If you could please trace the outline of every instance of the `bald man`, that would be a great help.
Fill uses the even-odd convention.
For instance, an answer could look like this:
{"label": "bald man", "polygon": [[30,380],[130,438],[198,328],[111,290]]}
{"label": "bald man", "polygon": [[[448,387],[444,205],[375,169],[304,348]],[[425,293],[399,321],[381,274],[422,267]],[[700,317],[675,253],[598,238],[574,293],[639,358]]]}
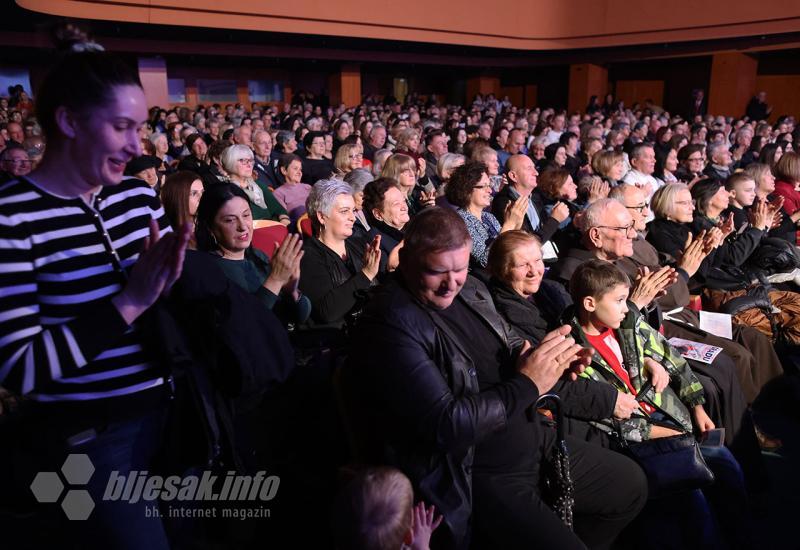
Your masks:
{"label": "bald man", "polygon": [[534,191],[537,185],[538,173],[531,158],[522,154],[515,154],[508,158],[506,169],[508,184],[500,190],[493,200],[491,208],[494,215],[499,221],[503,223],[508,205],[513,203],[521,196],[526,195],[530,196],[528,209],[522,225],[522,230],[538,235],[543,243],[549,241],[559,228],[559,224],[569,217],[569,210],[566,204],[558,203],[549,216],[544,207],[544,201],[542,196]]}

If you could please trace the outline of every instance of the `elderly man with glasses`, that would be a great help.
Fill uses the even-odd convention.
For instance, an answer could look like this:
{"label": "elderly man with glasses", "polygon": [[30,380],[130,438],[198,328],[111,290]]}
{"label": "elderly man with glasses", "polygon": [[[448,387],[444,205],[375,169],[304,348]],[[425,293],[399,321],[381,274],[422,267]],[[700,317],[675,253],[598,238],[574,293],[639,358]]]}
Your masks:
{"label": "elderly man with glasses", "polygon": [[32,169],[32,163],[26,150],[19,146],[12,145],[5,149],[0,154],[0,168],[3,172],[0,176],[0,181],[9,181],[28,174]]}

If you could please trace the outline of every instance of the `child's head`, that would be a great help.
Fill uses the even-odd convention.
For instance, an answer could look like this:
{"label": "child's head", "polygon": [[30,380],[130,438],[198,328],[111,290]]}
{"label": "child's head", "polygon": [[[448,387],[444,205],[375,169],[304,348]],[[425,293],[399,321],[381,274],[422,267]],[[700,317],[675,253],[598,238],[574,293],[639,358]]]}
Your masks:
{"label": "child's head", "polygon": [[378,550],[399,550],[403,544],[411,544],[413,535],[412,524],[413,490],[410,482],[404,474],[394,468],[384,467],[375,467],[361,472],[348,482],[339,495],[334,513],[334,528],[336,535],[336,546],[341,549]]}
{"label": "child's head", "polygon": [[628,277],[612,264],[602,260],[590,260],[579,266],[574,273],[570,281],[570,292],[582,325],[586,320],[597,328],[618,328],[628,311],[627,302],[630,285]]}
{"label": "child's head", "polygon": [[735,173],[728,178],[725,185],[726,190],[730,193],[731,200],[738,207],[747,207],[752,205],[756,197],[756,184],[752,176],[745,173]]}

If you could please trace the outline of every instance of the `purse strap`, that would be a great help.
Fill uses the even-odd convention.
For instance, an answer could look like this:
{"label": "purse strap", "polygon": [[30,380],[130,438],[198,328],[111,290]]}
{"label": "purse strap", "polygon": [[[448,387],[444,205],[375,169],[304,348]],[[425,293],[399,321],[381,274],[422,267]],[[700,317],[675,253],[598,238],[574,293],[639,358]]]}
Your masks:
{"label": "purse strap", "polygon": [[573,528],[574,486],[571,477],[569,462],[569,454],[564,435],[564,415],[561,400],[557,394],[548,393],[538,397],[533,409],[544,408],[545,403],[550,403],[550,410],[555,412],[557,439],[553,452],[553,461],[555,473],[556,498],[554,505],[555,511],[570,530]]}

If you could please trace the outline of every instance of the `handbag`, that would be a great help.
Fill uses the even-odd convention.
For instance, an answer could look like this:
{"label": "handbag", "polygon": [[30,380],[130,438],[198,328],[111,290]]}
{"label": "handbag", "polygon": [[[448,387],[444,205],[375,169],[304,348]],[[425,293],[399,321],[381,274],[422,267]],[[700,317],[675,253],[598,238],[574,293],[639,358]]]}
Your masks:
{"label": "handbag", "polygon": [[550,494],[553,506],[555,512],[571,531],[573,527],[574,486],[571,476],[569,462],[569,454],[564,435],[564,417],[562,403],[557,394],[543,394],[536,402],[532,409],[534,411],[541,408],[545,408],[544,403],[550,402],[555,413],[557,438],[553,450],[553,454],[551,463],[552,469],[551,475],[546,479],[546,487]]}
{"label": "handbag", "polygon": [[637,462],[647,476],[650,499],[657,499],[701,488],[714,482],[714,474],[708,467],[700,451],[699,445],[691,432],[669,437],[652,439],[640,442],[628,442],[623,438],[619,422],[615,422],[621,452]]}

